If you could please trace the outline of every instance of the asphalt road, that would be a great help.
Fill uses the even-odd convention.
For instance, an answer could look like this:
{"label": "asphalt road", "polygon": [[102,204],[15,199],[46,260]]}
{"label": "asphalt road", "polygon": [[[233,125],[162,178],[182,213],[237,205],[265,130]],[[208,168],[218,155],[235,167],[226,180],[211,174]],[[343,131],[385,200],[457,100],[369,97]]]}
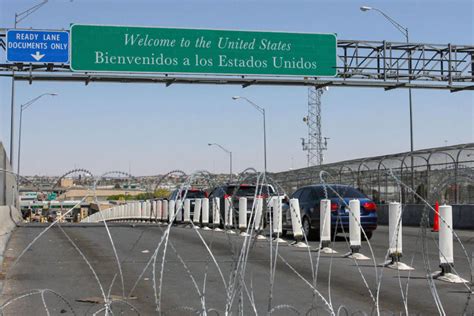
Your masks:
{"label": "asphalt road", "polygon": [[[114,315],[157,315],[152,267],[148,268],[128,300],[138,311],[119,300],[122,295],[122,285],[117,263],[106,230],[102,225],[78,226],[63,226],[64,232],[56,226],[47,232],[14,264],[20,253],[45,227],[41,224],[18,228],[13,234],[5,254],[4,268],[7,273],[0,302],[4,303],[26,293],[31,295],[17,299],[4,308],[4,315],[70,315],[91,315],[104,306],[100,287],[90,268],[65,234],[66,233],[90,262],[106,295],[110,292],[117,299],[112,304]],[[404,262],[413,265],[416,270],[410,273],[374,267],[374,260],[358,261],[340,257],[349,250],[345,238],[340,238],[331,246],[340,253],[332,255],[316,253],[318,242],[310,242],[313,263],[317,268],[316,288],[336,313],[343,306],[352,313],[360,311],[371,313],[376,306],[367,285],[376,297],[377,285],[375,274],[382,275],[379,296],[380,311],[385,314],[399,314],[405,312],[402,296],[407,294],[407,307],[409,314],[435,315],[439,313],[430,290],[422,254],[422,242],[417,228],[404,228]],[[279,245],[271,303],[270,298],[270,242],[257,241],[251,247],[244,274],[245,288],[237,290],[231,305],[232,314],[267,314],[268,306],[277,307],[273,315],[292,315],[291,307],[304,315],[315,305],[314,313],[327,314],[326,303],[311,290],[313,282],[308,249]],[[219,315],[224,315],[227,298],[226,287],[204,244],[193,229],[173,226],[166,252],[160,302],[161,310],[167,315],[192,315],[194,310],[202,310],[202,305]],[[126,297],[155,250],[163,234],[163,227],[147,225],[111,224],[110,230],[123,270]],[[236,254],[240,252],[244,238],[219,232],[200,230],[221,270],[227,286],[235,266]],[[468,301],[468,288],[461,284],[450,284],[435,279],[434,284],[446,315],[474,314],[474,297]],[[388,243],[387,227],[379,227],[371,241],[376,263],[383,263]],[[427,232],[427,260],[433,271],[438,270],[439,259],[435,244],[436,233]],[[470,279],[469,264],[460,246],[455,244],[455,268],[465,278]],[[474,233],[462,230],[459,234],[467,252],[472,256],[474,249]],[[156,270],[158,295],[162,255],[162,247],[157,256]],[[367,243],[363,242],[362,254],[373,257]],[[193,284],[192,279],[197,283],[200,294]]]}

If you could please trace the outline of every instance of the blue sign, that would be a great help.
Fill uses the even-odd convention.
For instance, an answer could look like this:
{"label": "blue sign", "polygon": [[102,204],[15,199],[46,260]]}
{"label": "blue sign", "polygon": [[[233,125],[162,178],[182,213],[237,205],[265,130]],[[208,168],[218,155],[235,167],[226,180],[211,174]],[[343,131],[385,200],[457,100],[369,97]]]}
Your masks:
{"label": "blue sign", "polygon": [[36,63],[68,63],[69,59],[69,33],[66,31],[48,31],[26,30],[19,30],[13,29],[7,31],[7,62],[13,62]]}

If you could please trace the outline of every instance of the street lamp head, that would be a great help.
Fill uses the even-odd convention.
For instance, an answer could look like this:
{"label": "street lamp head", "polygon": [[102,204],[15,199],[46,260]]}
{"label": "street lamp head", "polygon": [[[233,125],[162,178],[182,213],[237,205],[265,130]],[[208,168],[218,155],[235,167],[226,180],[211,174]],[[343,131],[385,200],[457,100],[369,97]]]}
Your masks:
{"label": "street lamp head", "polygon": [[212,146],[212,143],[208,143],[208,146]]}
{"label": "street lamp head", "polygon": [[368,6],[362,6],[361,5],[360,10],[364,12],[374,9],[372,7]]}
{"label": "street lamp head", "polygon": [[239,96],[233,96],[232,99],[235,100],[242,98]]}
{"label": "street lamp head", "polygon": [[49,95],[53,96],[57,96],[59,94],[57,93],[49,93]]}

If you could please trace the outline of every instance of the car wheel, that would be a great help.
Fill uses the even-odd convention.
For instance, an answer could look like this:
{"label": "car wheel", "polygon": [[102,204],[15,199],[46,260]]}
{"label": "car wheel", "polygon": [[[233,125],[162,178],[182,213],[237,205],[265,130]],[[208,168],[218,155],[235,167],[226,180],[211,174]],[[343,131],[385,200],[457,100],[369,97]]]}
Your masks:
{"label": "car wheel", "polygon": [[362,238],[365,240],[370,240],[372,238],[373,232],[374,231],[365,231],[365,236],[362,232]]}
{"label": "car wheel", "polygon": [[303,220],[303,231],[306,236],[307,239],[309,240],[313,240],[315,235],[315,231],[311,228],[311,225],[309,220],[308,217],[304,217]]}

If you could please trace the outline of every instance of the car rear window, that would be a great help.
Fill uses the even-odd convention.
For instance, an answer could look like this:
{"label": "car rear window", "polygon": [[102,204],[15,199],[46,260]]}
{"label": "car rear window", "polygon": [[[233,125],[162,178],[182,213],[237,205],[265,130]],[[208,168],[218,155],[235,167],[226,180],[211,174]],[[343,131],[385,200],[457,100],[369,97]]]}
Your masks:
{"label": "car rear window", "polygon": [[[239,197],[243,197],[254,196],[255,194],[256,186],[252,185],[241,185],[237,191],[235,195]],[[274,194],[273,188],[268,186],[263,186],[263,188],[259,187],[258,193],[261,194],[271,195]],[[230,195],[233,194],[236,187],[237,186],[228,186],[225,193]]]}
{"label": "car rear window", "polygon": [[[335,187],[332,189],[328,187],[327,189],[328,197],[329,198],[337,198],[340,196],[343,198],[367,198],[367,196],[356,189],[351,187]],[[338,194],[337,194],[333,191],[335,190]]]}
{"label": "car rear window", "polygon": [[[196,190],[188,190],[186,196],[186,198],[191,198],[189,199],[198,198],[204,198],[206,197],[204,191]],[[183,191],[181,195],[183,197],[186,192],[187,191]]]}

